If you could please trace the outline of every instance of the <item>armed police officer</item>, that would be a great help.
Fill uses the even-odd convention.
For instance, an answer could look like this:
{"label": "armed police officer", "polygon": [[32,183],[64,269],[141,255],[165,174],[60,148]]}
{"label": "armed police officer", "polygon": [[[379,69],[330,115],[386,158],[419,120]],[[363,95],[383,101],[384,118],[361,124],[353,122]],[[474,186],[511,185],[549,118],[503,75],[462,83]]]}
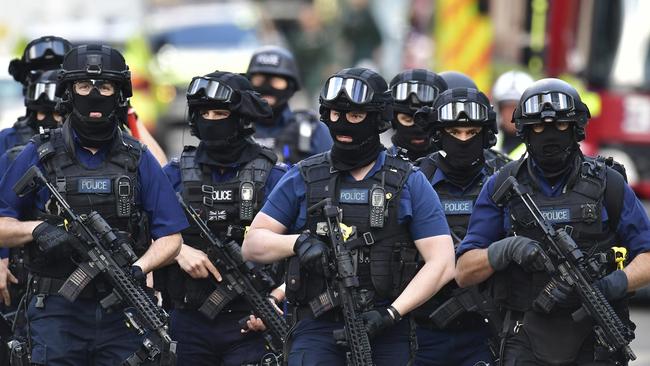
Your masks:
{"label": "armed police officer", "polygon": [[[440,198],[455,246],[459,244],[465,234],[474,203],[485,181],[497,169],[493,160],[486,160],[484,151],[495,144],[497,130],[494,112],[487,97],[483,93],[471,88],[453,88],[440,94],[430,109],[424,109],[416,114],[416,124],[427,123],[433,132],[433,141],[438,151],[418,160],[417,164],[428,179]],[[474,306],[487,305],[482,301],[476,301],[487,297],[476,288],[461,291],[453,280],[424,305],[413,312],[417,325],[417,341],[416,365],[446,365],[471,366],[484,363],[489,364],[493,362],[488,343],[491,335],[484,318],[497,322],[495,314],[496,309],[480,308],[467,308],[468,303]],[[420,121],[420,113],[427,117],[424,121]]]}
{"label": "armed police officer", "polygon": [[140,337],[135,331],[126,327],[123,312],[104,308],[99,302],[113,290],[101,275],[85,286],[73,303],[58,294],[81,259],[71,248],[78,239],[67,232],[60,216],[60,208],[45,188],[20,197],[12,189],[30,166],[38,166],[78,215],[97,211],[123,237],[128,237],[138,258],[127,271],[143,283],[146,273],[172,260],[180,250],[181,238],[179,232],[187,227],[187,221],[177,201],[173,190],[157,162],[145,147],[119,130],[118,125],[126,116],[127,98],[131,96],[130,73],[122,55],[111,47],[99,45],[84,45],[71,50],[64,58],[57,93],[69,115],[63,127],[38,136],[19,154],[0,183],[0,243],[9,247],[25,246],[28,258],[28,267],[33,278],[28,312],[32,363],[42,365],[118,365],[140,347]]}
{"label": "armed police officer", "polygon": [[[568,233],[591,263],[600,263],[591,269],[600,272],[592,284],[599,289],[625,322],[629,322],[625,298],[627,294],[649,283],[650,249],[650,223],[643,207],[621,175],[604,160],[583,157],[578,144],[585,136],[585,127],[590,117],[588,109],[572,86],[558,79],[541,79],[525,90],[514,112],[516,131],[526,144],[528,155],[505,166],[486,183],[477,200],[465,238],[457,250],[458,260],[457,281],[462,287],[488,281],[495,300],[506,310],[505,319],[502,364],[507,365],[621,365],[627,363],[620,351],[611,353],[595,341],[592,321],[588,319],[574,320],[571,315],[581,304],[576,300],[575,289],[563,280],[550,283],[550,277],[544,269],[549,266],[548,248],[540,242],[548,242],[535,224],[521,200],[513,198],[501,201],[496,193],[509,176],[518,179],[521,191],[529,193],[545,219]],[[625,247],[631,261],[621,270],[614,265],[611,254],[613,245]],[[536,300],[543,293],[543,298],[551,297],[552,309]]]}
{"label": "armed police officer", "polygon": [[[344,248],[337,245],[336,252],[352,253],[354,273],[339,273],[340,276],[358,277],[356,308],[370,340],[373,363],[379,365],[402,365],[408,363],[410,350],[408,313],[428,299],[450,280],[454,270],[451,239],[437,195],[421,173],[414,171],[410,163],[387,154],[379,139],[379,134],[389,128],[393,116],[392,101],[386,82],[379,74],[365,68],[352,68],[339,71],[328,79],[320,93],[321,119],[326,123],[335,142],[331,150],[302,161],[283,177],[252,224],[243,246],[244,257],[264,264],[290,257],[287,267],[287,297],[296,321],[291,335],[288,359],[290,365],[345,365],[346,348],[340,347],[332,332],[341,330],[350,304],[337,304],[337,289],[330,287],[332,276],[329,266],[323,264],[342,260],[333,256],[332,242],[340,241],[340,236],[328,237],[326,232],[337,229],[322,223],[337,219],[313,211],[325,201],[341,210],[341,228],[349,228]],[[426,263],[418,270],[416,259],[419,253]],[[345,321],[345,327],[352,327],[356,325]],[[360,341],[348,338],[347,344]]]}
{"label": "armed police officer", "polygon": [[[250,136],[254,132],[253,121],[271,116],[271,107],[253,90],[249,81],[243,76],[227,72],[215,72],[193,79],[188,88],[189,123],[193,134],[201,140],[198,147],[186,147],[180,158],[165,166],[164,170],[176,191],[182,195],[183,200],[201,213],[202,218],[221,240],[235,240],[240,246],[246,229],[272,189],[286,171],[284,165],[277,165],[274,152],[255,143]],[[184,243],[176,260],[177,264],[168,269],[165,288],[173,303],[172,322],[172,337],[178,340],[178,365],[258,365],[265,353],[265,341],[257,331],[241,334],[239,320],[251,314],[251,308],[241,296],[232,300],[216,313],[208,314],[200,310],[218,286],[231,286],[222,282],[222,276],[208,257],[209,244],[195,226],[183,232]],[[281,276],[276,275],[276,280],[281,284]]]}
{"label": "armed police officer", "polygon": [[440,76],[428,70],[422,69],[414,69],[401,72],[392,79],[389,85],[394,102],[393,106],[394,114],[392,121],[392,127],[396,133],[392,136],[393,146],[389,149],[389,153],[399,155],[412,162],[435,151],[436,147],[433,143],[430,129],[425,128],[429,125],[415,124],[413,118],[414,113],[423,106],[431,106],[439,94],[447,89],[447,84]]}
{"label": "armed police officer", "polygon": [[330,149],[332,145],[332,140],[325,126],[312,111],[304,110],[292,112],[288,103],[290,98],[300,89],[299,72],[293,55],[286,49],[275,46],[265,46],[256,51],[250,60],[247,75],[256,91],[260,93],[272,108],[273,115],[256,121],[256,131],[254,137],[261,145],[273,149],[281,161],[293,164],[307,157]]}

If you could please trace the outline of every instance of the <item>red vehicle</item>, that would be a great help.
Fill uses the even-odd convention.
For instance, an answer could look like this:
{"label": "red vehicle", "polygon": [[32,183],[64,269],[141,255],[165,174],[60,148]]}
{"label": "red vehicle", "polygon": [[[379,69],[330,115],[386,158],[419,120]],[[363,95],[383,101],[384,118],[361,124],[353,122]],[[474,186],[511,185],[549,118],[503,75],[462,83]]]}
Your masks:
{"label": "red vehicle", "polygon": [[640,197],[650,198],[650,23],[646,20],[650,11],[650,2],[630,0],[611,0],[605,1],[583,0],[548,1],[544,71],[548,76],[561,77],[567,73],[576,75],[584,80],[589,91],[596,93],[590,97],[585,93],[593,115],[587,129],[587,135],[582,147],[586,154],[611,156],[626,166],[629,181]]}

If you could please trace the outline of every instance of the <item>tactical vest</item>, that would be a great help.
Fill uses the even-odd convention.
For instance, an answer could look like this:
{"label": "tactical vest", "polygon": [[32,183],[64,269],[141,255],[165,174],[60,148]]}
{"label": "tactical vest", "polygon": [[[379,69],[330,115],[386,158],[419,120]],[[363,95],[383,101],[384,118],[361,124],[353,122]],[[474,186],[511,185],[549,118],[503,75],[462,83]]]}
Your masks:
{"label": "tactical vest", "polygon": [[291,117],[282,131],[275,136],[256,137],[256,140],[266,147],[272,149],[276,154],[279,161],[294,164],[312,155],[312,151],[311,142],[315,131],[319,123],[319,119],[313,112],[305,110],[301,110],[293,112]]}
{"label": "tactical vest", "polygon": [[[96,168],[88,168],[76,158],[71,128],[66,123],[61,129],[50,130],[50,135],[39,135],[35,140],[40,162],[44,168],[44,174],[78,215],[87,214],[93,211],[98,212],[111,227],[131,237],[134,243],[134,250],[138,256],[142,255],[150,244],[148,217],[138,203],[141,188],[138,176],[138,166],[145,147],[133,138],[120,132],[113,142],[103,163]],[[71,248],[54,248],[47,256],[35,250],[30,250],[29,255],[30,260],[29,269],[43,276],[62,278],[68,276],[76,267],[71,257],[77,257]],[[50,199],[45,206],[45,212],[35,211],[33,216],[49,220],[60,221],[60,211],[57,203]]]}
{"label": "tactical vest", "polygon": [[30,118],[26,117],[18,120],[14,123],[13,128],[15,131],[16,140],[15,145],[8,149],[5,153],[7,156],[9,162],[13,162],[33,136],[38,133],[35,129],[28,124]]}
{"label": "tactical vest", "polygon": [[[339,207],[342,212],[341,222],[356,229],[356,238],[346,241],[347,246],[356,251],[356,271],[359,278],[360,288],[370,291],[375,302],[379,302],[396,299],[417,272],[417,251],[406,223],[398,223],[399,205],[403,187],[413,169],[410,163],[387,155],[383,167],[371,177],[360,181],[350,181],[341,179],[339,172],[331,168],[328,151],[300,161],[299,167],[306,186],[306,206],[310,207],[326,198],[331,198],[333,204]],[[291,286],[295,281],[287,281],[287,298],[294,304],[303,305],[326,290],[325,279],[317,274],[300,270],[300,286]],[[307,215],[306,227],[313,233],[324,234],[322,229],[324,220],[320,211]],[[379,188],[384,190],[385,201],[382,207],[373,206],[372,192]],[[328,238],[324,236],[323,241],[329,242]],[[384,227],[375,227],[378,223]]]}
{"label": "tactical vest", "polygon": [[[474,181],[472,187],[460,197],[450,192],[450,184],[443,180],[433,186],[439,198],[448,223],[455,247],[457,247],[466,235],[470,217],[477,198],[485,182],[489,176],[485,175],[482,179]],[[413,311],[413,315],[419,325],[433,326],[428,318],[431,313],[453,296],[452,292],[459,287],[452,280],[424,304]],[[442,157],[436,152],[418,160],[416,164],[430,183],[438,168],[438,160]],[[449,329],[457,324],[465,329],[474,328],[478,325],[484,325],[483,320],[477,313],[464,313],[456,322],[452,323]],[[491,175],[495,167],[488,165],[486,160],[486,166]]]}
{"label": "tactical vest", "polygon": [[[621,211],[607,205],[609,224],[604,224],[602,218],[602,209],[608,195],[615,193],[622,202],[622,190],[613,187],[624,184],[622,177],[604,164],[600,159],[585,158],[570,178],[563,192],[557,197],[547,197],[540,192],[531,176],[525,158],[510,163],[498,172],[495,181],[495,190],[509,176],[515,176],[524,192],[529,193],[547,220],[557,228],[564,227],[587,257],[596,256],[606,257],[605,253],[609,251],[611,247],[620,242],[615,230],[618,220],[613,218],[619,216]],[[531,309],[533,302],[551,278],[544,272],[528,273],[516,264],[511,264],[506,270],[496,272],[491,281],[491,289],[494,299],[501,305],[509,309],[522,312]],[[532,217],[519,199],[512,199],[504,205],[511,216],[511,227],[508,235],[520,235],[542,241],[541,233],[536,227]],[[604,263],[601,267],[601,276],[614,270],[612,263]]]}
{"label": "tactical vest", "polygon": [[[470,216],[472,212],[476,200],[482,188],[485,181],[485,176],[482,180],[476,181],[468,191],[460,197],[456,195],[451,194],[449,190],[449,183],[442,181],[433,186],[439,198],[449,226],[455,246],[457,246],[466,234]],[[426,177],[430,182],[438,168],[438,160],[442,156],[437,152],[418,160],[416,164]],[[488,165],[486,160],[486,167],[490,175],[494,172],[495,167]]]}
{"label": "tactical vest", "polygon": [[[195,162],[196,147],[186,146],[180,158],[173,163],[179,165],[183,187],[182,194],[184,201],[195,209],[215,235],[222,240],[234,240],[241,245],[245,231],[245,227],[251,223],[256,213],[261,209],[265,195],[265,186],[271,170],[277,161],[275,155],[270,149],[263,149],[258,157],[244,165],[233,178],[227,181],[215,183],[212,178],[212,167]],[[174,265],[169,269],[167,290],[176,307],[195,309],[201,306],[217,285],[210,279],[194,280],[178,266]],[[196,227],[192,225],[182,233],[184,243],[204,252],[212,249]]]}

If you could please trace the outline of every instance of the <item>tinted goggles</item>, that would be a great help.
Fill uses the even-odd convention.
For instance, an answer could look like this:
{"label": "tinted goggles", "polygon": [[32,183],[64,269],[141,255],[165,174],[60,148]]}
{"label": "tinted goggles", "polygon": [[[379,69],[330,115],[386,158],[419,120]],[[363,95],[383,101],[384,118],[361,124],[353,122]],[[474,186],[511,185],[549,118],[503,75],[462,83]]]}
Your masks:
{"label": "tinted goggles", "polygon": [[39,99],[41,95],[45,94],[47,100],[54,102],[55,101],[56,83],[34,83],[29,85],[27,92],[26,97],[29,100],[35,101]]}
{"label": "tinted goggles", "polygon": [[350,101],[356,104],[364,104],[370,102],[373,96],[373,92],[367,83],[359,79],[353,78],[344,78],[335,76],[328,79],[321,92],[321,96],[324,100],[329,101],[337,99],[341,92],[344,91]]}
{"label": "tinted goggles", "polygon": [[455,121],[459,119],[461,112],[465,114],[467,118],[473,121],[483,121],[488,119],[488,109],[486,106],[476,102],[467,101],[465,102],[451,102],[441,106],[438,109],[438,119],[441,121]]}
{"label": "tinted goggles", "polygon": [[187,97],[198,95],[197,94],[202,91],[205,97],[218,101],[229,102],[231,98],[233,91],[231,87],[218,81],[201,77],[195,77],[191,81],[187,91]]}
{"label": "tinted goggles", "polygon": [[574,107],[574,102],[572,97],[566,94],[557,92],[550,92],[550,93],[534,95],[525,100],[522,106],[522,115],[533,115],[538,114],[541,112],[545,105],[550,105],[555,112],[560,112],[572,110]]}
{"label": "tinted goggles", "polygon": [[63,57],[66,52],[66,45],[62,40],[53,40],[40,42],[30,45],[28,49],[25,52],[25,58],[27,62],[34,61],[42,59],[47,58],[48,55],[52,56],[56,56]]}
{"label": "tinted goggles", "polygon": [[418,100],[424,103],[433,102],[439,94],[439,91],[437,87],[429,85],[410,81],[412,82],[406,82],[400,83],[392,87],[391,92],[394,100],[399,101],[404,101],[408,99],[411,94],[415,94]]}

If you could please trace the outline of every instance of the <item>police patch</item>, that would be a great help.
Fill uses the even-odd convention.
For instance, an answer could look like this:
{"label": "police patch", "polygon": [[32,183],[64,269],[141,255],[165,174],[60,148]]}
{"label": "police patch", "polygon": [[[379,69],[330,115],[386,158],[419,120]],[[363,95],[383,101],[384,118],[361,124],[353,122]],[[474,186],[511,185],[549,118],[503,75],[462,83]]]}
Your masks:
{"label": "police patch", "polygon": [[260,64],[274,66],[278,66],[280,62],[280,59],[278,55],[268,53],[270,54],[259,54],[256,59],[256,62]]}
{"label": "police patch", "polygon": [[356,204],[368,204],[368,190],[361,188],[349,188],[347,189],[341,189],[340,194],[339,200],[341,203]]}
{"label": "police patch", "polygon": [[221,202],[234,202],[234,189],[216,189],[212,186],[206,185],[202,185],[202,192],[205,194],[204,197],[212,201]]}
{"label": "police patch", "polygon": [[83,193],[108,194],[110,194],[112,190],[110,178],[80,178],[78,181],[78,192]]}
{"label": "police patch", "polygon": [[561,209],[542,210],[542,216],[547,220],[552,223],[561,222],[566,222],[571,220],[570,208],[559,208]]}
{"label": "police patch", "polygon": [[468,215],[472,213],[473,207],[473,200],[442,200],[441,202],[445,215]]}

